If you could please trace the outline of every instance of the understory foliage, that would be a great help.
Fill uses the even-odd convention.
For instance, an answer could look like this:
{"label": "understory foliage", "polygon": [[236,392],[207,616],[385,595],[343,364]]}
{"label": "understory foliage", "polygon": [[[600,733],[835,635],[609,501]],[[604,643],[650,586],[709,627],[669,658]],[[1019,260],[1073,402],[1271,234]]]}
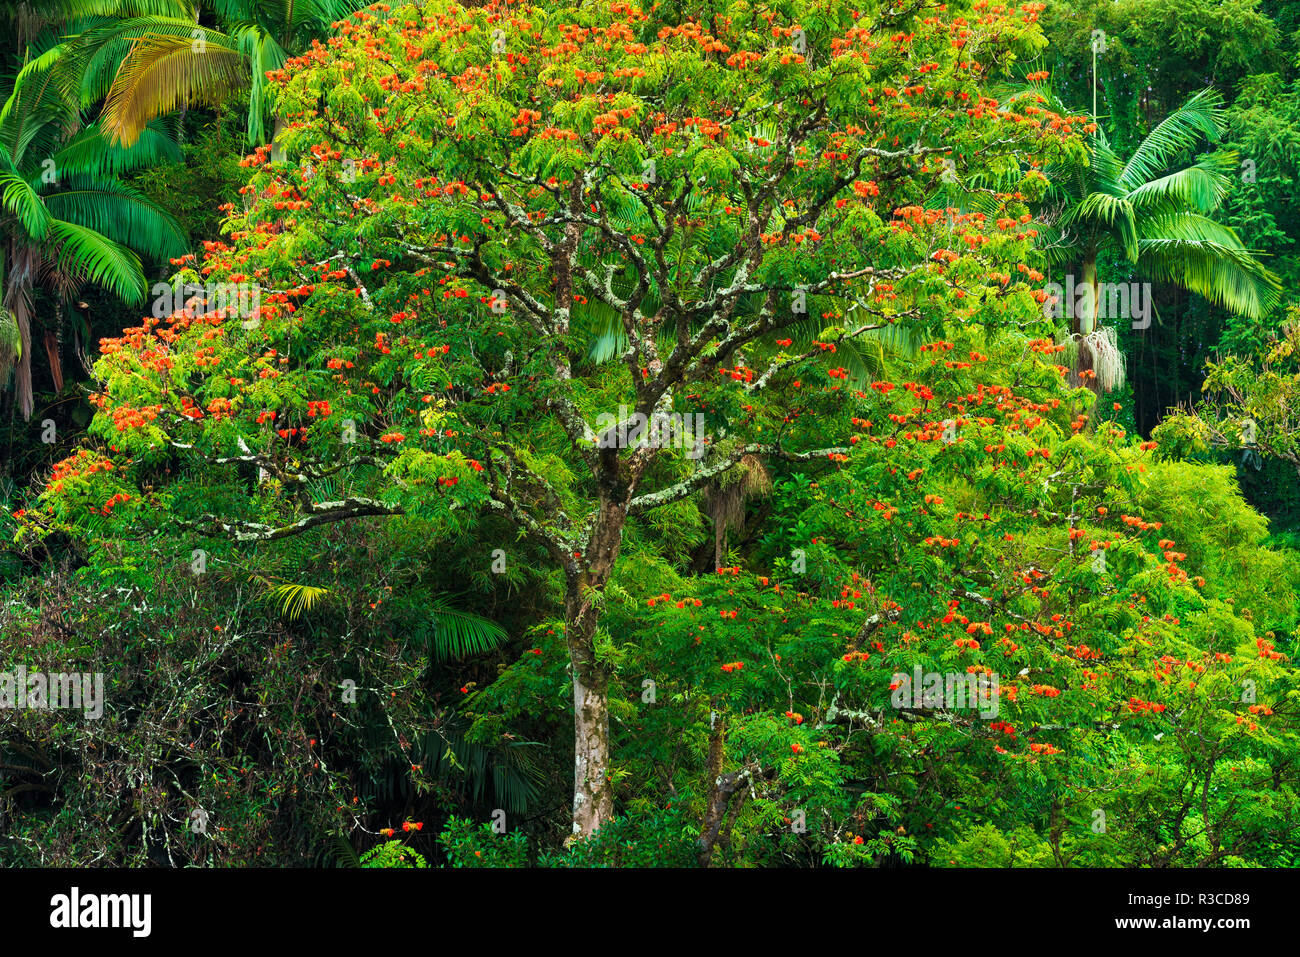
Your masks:
{"label": "understory foliage", "polygon": [[[1089,388],[1072,388],[1048,319],[1031,207],[1046,187],[1040,167],[1082,153],[1083,121],[988,95],[990,79],[1042,50],[1037,4],[923,3],[900,13],[833,2],[640,8],[620,1],[554,10],[431,1],[364,9],[274,74],[286,161],[255,150],[241,203],[178,280],[258,284],[262,304],[252,316],[199,307],[149,319],[102,344],[90,436],[7,527],[29,562],[67,551],[76,561],[0,606],[6,655],[33,671],[104,671],[109,691],[102,719],[7,711],[0,747],[0,863],[545,866],[1289,866],[1296,863],[1299,563],[1243,500],[1232,470],[1128,433]],[[995,682],[988,709],[899,694],[915,671]],[[703,442],[676,442],[668,424],[699,413]],[[659,443],[614,440],[636,413]]]}

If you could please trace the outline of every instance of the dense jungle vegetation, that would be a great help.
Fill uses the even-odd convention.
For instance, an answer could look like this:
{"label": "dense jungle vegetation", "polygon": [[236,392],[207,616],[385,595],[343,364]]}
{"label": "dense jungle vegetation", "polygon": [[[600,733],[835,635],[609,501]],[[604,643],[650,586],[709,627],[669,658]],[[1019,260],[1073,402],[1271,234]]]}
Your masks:
{"label": "dense jungle vegetation", "polygon": [[[328,0],[23,0],[0,17],[0,738],[0,866],[735,867],[1290,867],[1300,863],[1300,191],[1300,4],[1259,0],[867,0],[614,0],[566,5]],[[40,703],[32,675],[103,675],[99,713]]]}

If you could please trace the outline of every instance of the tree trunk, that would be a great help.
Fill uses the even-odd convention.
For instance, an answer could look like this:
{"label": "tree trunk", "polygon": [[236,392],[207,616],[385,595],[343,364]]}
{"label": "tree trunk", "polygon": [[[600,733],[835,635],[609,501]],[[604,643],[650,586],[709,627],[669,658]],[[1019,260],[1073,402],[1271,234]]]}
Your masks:
{"label": "tree trunk", "polygon": [[1082,265],[1081,286],[1087,290],[1083,309],[1079,309],[1079,301],[1076,294],[1075,320],[1077,332],[1083,335],[1091,333],[1096,327],[1099,299],[1099,285],[1095,250],[1087,254]]}
{"label": "tree trunk", "polygon": [[273,118],[273,132],[271,144],[271,162],[276,163],[283,162],[285,158],[285,152],[282,143],[282,134],[286,125],[283,115],[277,112]]}
{"label": "tree trunk", "polygon": [[34,395],[31,359],[31,286],[35,269],[35,257],[30,247],[18,248],[14,243],[10,243],[6,275],[6,286],[0,304],[12,313],[19,335],[19,351],[14,372],[16,404],[25,421],[29,421],[34,409]]}
{"label": "tree trunk", "polygon": [[613,796],[609,776],[609,724],[608,693],[611,671],[609,664],[597,660],[596,637],[599,614],[599,604],[619,551],[626,518],[626,506],[605,500],[601,505],[585,554],[585,569],[571,567],[566,588],[565,611],[565,634],[572,667],[575,729],[575,766],[573,812],[573,836],[589,837],[613,817]]}
{"label": "tree trunk", "polygon": [[[1081,269],[1081,275],[1073,291],[1074,309],[1073,332],[1084,339],[1098,328],[1098,323],[1101,300],[1097,264],[1097,249],[1091,248],[1085,254]],[[1070,379],[1071,386],[1085,386],[1100,398],[1103,389],[1095,373],[1096,359],[1091,345],[1081,340],[1078,344],[1078,354]]]}
{"label": "tree trunk", "polygon": [[608,778],[609,756],[608,673],[601,666],[580,666],[578,662],[582,656],[576,655],[571,647],[571,658],[574,662],[575,771],[573,811],[573,832],[574,836],[589,837],[613,817],[613,797]]}

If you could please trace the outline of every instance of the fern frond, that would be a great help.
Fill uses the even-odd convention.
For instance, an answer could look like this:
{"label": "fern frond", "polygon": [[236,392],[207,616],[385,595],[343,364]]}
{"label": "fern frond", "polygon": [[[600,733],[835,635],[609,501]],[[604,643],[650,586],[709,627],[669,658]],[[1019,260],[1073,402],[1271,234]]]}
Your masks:
{"label": "fern frond", "polygon": [[271,591],[272,597],[279,602],[281,616],[292,622],[298,620],[304,613],[309,612],[320,601],[327,597],[330,593],[328,588],[289,583],[274,587]]}

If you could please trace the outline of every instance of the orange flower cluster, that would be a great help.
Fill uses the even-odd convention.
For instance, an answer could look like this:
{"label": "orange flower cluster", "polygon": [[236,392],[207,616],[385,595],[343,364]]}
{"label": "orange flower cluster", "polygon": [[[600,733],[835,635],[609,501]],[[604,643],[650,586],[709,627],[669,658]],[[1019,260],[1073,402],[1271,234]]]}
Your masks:
{"label": "orange flower cluster", "polygon": [[132,429],[145,427],[146,423],[155,421],[161,409],[161,405],[151,405],[137,409],[124,405],[118,407],[112,411],[112,418],[115,429],[120,432],[125,432]]}
{"label": "orange flower cluster", "polygon": [[1266,639],[1260,638],[1255,642],[1261,658],[1272,660],[1282,660],[1286,656],[1274,650],[1274,644]]}
{"label": "orange flower cluster", "polygon": [[110,515],[114,507],[123,502],[128,501],[133,497],[125,493],[117,493],[110,497],[101,508],[97,509],[92,505],[89,510],[106,516]]}
{"label": "orange flower cluster", "polygon": [[1121,514],[1121,519],[1124,524],[1137,528],[1142,531],[1146,531],[1154,529],[1158,530],[1163,526],[1161,522],[1148,523],[1144,521],[1139,517]]}
{"label": "orange flower cluster", "polygon": [[717,371],[720,374],[728,375],[734,380],[748,383],[753,381],[754,377],[754,370],[739,366],[734,369],[727,369],[724,367],[719,367]]}
{"label": "orange flower cluster", "polygon": [[744,70],[749,66],[759,62],[763,59],[762,55],[752,51],[739,51],[729,56],[725,61],[727,65],[739,70]]}
{"label": "orange flower cluster", "polygon": [[50,489],[56,492],[60,490],[64,481],[75,478],[91,476],[99,472],[111,471],[114,467],[112,460],[99,458],[89,450],[81,449],[71,456],[55,464],[52,471],[49,482]]}
{"label": "orange flower cluster", "polygon": [[1128,706],[1129,710],[1134,713],[1141,713],[1145,711],[1149,711],[1155,713],[1163,713],[1167,707],[1163,704],[1145,701],[1134,696],[1129,699]]}
{"label": "orange flower cluster", "polygon": [[[665,603],[673,602],[670,594],[665,593],[657,597],[648,599],[647,606],[653,608],[660,602]],[[701,607],[703,603],[701,599],[688,599],[676,601],[676,608],[685,608],[689,604],[693,604],[694,607]]]}

